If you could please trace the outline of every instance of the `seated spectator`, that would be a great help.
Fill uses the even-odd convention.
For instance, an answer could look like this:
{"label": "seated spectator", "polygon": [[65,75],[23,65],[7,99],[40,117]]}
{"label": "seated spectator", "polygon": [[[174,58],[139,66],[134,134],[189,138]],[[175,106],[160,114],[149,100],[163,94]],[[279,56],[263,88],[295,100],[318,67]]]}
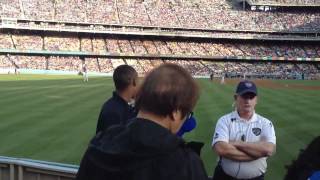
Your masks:
{"label": "seated spectator", "polygon": [[287,173],[284,179],[285,180],[319,180],[320,176],[320,136],[317,136],[306,148],[306,149],[301,151],[298,157],[295,161],[293,161],[291,165],[287,167],[288,169]]}
{"label": "seated spectator", "polygon": [[208,179],[202,162],[197,154],[179,137],[176,134],[186,119],[192,111],[198,99],[198,86],[195,81],[188,72],[178,65],[170,64],[164,64],[150,72],[146,77],[137,96],[136,102],[136,106],[139,111],[137,117],[132,122],[125,126],[121,125],[114,126],[103,132],[96,135],[92,140],[83,158],[77,175],[76,180],[104,180],[104,179],[117,180],[202,180]]}

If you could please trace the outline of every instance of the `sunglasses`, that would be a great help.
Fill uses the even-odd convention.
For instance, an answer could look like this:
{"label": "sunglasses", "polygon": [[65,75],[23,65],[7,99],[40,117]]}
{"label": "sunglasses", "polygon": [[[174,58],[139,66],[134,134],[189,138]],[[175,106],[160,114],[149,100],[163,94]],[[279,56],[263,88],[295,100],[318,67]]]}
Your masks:
{"label": "sunglasses", "polygon": [[190,119],[193,115],[194,113],[192,111],[186,116],[186,120]]}

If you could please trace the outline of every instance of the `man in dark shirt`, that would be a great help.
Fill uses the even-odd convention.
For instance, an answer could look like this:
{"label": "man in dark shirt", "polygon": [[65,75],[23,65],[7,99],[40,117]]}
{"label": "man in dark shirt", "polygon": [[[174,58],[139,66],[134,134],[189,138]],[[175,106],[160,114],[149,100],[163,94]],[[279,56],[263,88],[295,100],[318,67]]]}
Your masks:
{"label": "man in dark shirt", "polygon": [[128,65],[119,65],[115,70],[113,74],[113,79],[116,90],[113,92],[113,96],[107,101],[104,104],[101,110],[98,121],[97,126],[96,133],[104,130],[113,125],[118,124],[126,124],[128,120],[132,119],[136,116],[136,112],[132,104],[128,105],[133,101],[137,91],[137,85],[138,75],[135,69]]}
{"label": "man in dark shirt", "polygon": [[208,178],[201,160],[195,151],[187,145],[184,140],[176,135],[182,125],[190,115],[195,106],[199,96],[198,86],[195,81],[187,71],[178,65],[170,64],[164,64],[153,70],[146,77],[137,95],[136,102],[136,106],[139,112],[136,118],[126,125],[115,125],[98,134],[92,139],[88,148],[81,162],[80,167],[77,173],[76,180],[207,180]]}

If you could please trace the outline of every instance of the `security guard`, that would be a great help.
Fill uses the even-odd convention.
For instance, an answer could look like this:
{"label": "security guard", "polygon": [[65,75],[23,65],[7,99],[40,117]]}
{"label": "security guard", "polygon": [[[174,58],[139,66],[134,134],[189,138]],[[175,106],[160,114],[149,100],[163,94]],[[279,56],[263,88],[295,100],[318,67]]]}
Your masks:
{"label": "security guard", "polygon": [[255,84],[251,81],[244,80],[240,82],[237,87],[234,97],[235,100],[236,110],[228,114],[223,116],[218,120],[213,138],[212,147],[215,152],[220,156],[220,158],[213,177],[214,180],[234,180],[238,179],[259,180],[263,180],[267,167],[267,157],[271,156],[274,153],[276,144],[276,138],[274,128],[272,122],[265,118],[255,113],[255,107],[257,103],[257,89]]}

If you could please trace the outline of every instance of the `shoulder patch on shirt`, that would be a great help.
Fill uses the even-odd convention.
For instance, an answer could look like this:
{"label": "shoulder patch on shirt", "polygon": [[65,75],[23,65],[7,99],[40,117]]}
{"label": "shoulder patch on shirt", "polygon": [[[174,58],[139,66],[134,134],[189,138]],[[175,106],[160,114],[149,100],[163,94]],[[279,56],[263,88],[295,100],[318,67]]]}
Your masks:
{"label": "shoulder patch on shirt", "polygon": [[252,128],[253,135],[254,133],[257,137],[258,136],[261,134],[261,129],[259,128]]}
{"label": "shoulder patch on shirt", "polygon": [[216,133],[215,132],[214,139],[216,139],[220,136],[218,135],[220,134]]}

